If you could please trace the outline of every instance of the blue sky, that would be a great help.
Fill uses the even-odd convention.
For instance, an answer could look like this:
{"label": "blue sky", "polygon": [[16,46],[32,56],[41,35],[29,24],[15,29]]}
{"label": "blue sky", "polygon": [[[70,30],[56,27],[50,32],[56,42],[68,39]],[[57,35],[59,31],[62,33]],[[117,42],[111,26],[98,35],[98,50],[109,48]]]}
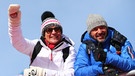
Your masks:
{"label": "blue sky", "polygon": [[21,8],[22,16],[21,23],[23,35],[26,38],[31,39],[35,39],[40,38],[40,35],[41,15],[44,11],[48,10],[53,12],[58,20],[60,21],[62,25],[64,30],[64,34],[71,38],[75,43],[75,47],[77,51],[80,44],[80,39],[82,34],[86,29],[86,20],[88,15],[91,14],[100,14],[104,17],[107,22],[109,26],[113,27],[118,30],[128,38],[132,44],[135,49],[135,46],[135,20],[135,1],[133,0],[66,0],[68,1],[60,0],[42,0],[36,1],[20,0],[0,0],[0,48],[0,65],[1,69],[0,72],[0,76],[15,76],[25,68],[28,68],[29,64],[29,57],[19,52],[11,45],[10,40],[8,34],[8,14],[7,16],[8,8],[9,4],[14,4],[12,3],[20,4]]}

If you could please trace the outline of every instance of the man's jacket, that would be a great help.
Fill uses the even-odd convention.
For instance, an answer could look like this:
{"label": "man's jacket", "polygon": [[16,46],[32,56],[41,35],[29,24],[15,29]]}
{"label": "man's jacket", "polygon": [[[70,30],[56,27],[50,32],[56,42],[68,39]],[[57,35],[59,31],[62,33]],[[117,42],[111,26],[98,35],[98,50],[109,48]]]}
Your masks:
{"label": "man's jacket", "polygon": [[[113,66],[117,68],[117,70],[120,70],[124,72],[127,72],[133,69],[135,69],[135,53],[131,44],[127,39],[124,44],[121,48],[121,53],[119,56],[116,52],[116,48],[115,47],[111,45],[110,41],[113,36],[114,32],[114,30],[110,29],[108,29],[108,34],[104,42],[103,43],[103,48],[106,53],[107,51],[107,54],[105,64],[108,64]],[[79,48],[76,58],[75,65],[74,64],[75,70],[75,76],[97,76],[103,74],[104,74],[102,66],[103,66],[103,63],[99,61],[95,61],[95,59],[94,59],[92,50],[90,50],[90,55],[88,55],[87,51],[86,44],[85,44],[82,42],[86,40],[90,40],[94,43],[97,43],[97,41],[92,38],[89,34],[88,32],[84,32],[86,33],[82,35],[82,40],[81,38],[82,43]]]}

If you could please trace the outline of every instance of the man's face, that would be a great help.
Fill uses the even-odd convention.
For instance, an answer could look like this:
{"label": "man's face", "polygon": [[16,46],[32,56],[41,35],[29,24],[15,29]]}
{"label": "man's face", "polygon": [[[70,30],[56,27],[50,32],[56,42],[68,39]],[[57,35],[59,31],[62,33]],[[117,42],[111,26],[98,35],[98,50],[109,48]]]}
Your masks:
{"label": "man's face", "polygon": [[90,34],[93,38],[99,42],[103,42],[105,39],[107,35],[107,27],[102,25],[100,26],[98,26],[92,29],[90,33]]}
{"label": "man's face", "polygon": [[57,44],[61,39],[62,35],[61,28],[60,27],[52,26],[50,27],[49,27],[46,29],[44,38],[50,43],[53,44]]}

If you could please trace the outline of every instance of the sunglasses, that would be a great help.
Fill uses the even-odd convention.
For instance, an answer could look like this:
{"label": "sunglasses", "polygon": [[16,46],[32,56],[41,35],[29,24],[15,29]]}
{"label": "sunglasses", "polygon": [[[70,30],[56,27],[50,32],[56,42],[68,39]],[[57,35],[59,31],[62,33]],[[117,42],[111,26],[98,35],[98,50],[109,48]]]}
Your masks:
{"label": "sunglasses", "polygon": [[52,33],[53,29],[55,32],[61,32],[61,27],[57,27],[53,28],[48,28],[44,31],[47,32],[48,34]]}

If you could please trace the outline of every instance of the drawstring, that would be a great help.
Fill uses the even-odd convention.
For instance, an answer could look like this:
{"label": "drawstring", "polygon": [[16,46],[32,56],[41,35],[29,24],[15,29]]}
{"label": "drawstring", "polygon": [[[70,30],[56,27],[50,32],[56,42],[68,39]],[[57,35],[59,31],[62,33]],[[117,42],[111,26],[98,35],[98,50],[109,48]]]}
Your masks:
{"label": "drawstring", "polygon": [[53,59],[53,55],[51,50],[50,60],[52,61]]}

